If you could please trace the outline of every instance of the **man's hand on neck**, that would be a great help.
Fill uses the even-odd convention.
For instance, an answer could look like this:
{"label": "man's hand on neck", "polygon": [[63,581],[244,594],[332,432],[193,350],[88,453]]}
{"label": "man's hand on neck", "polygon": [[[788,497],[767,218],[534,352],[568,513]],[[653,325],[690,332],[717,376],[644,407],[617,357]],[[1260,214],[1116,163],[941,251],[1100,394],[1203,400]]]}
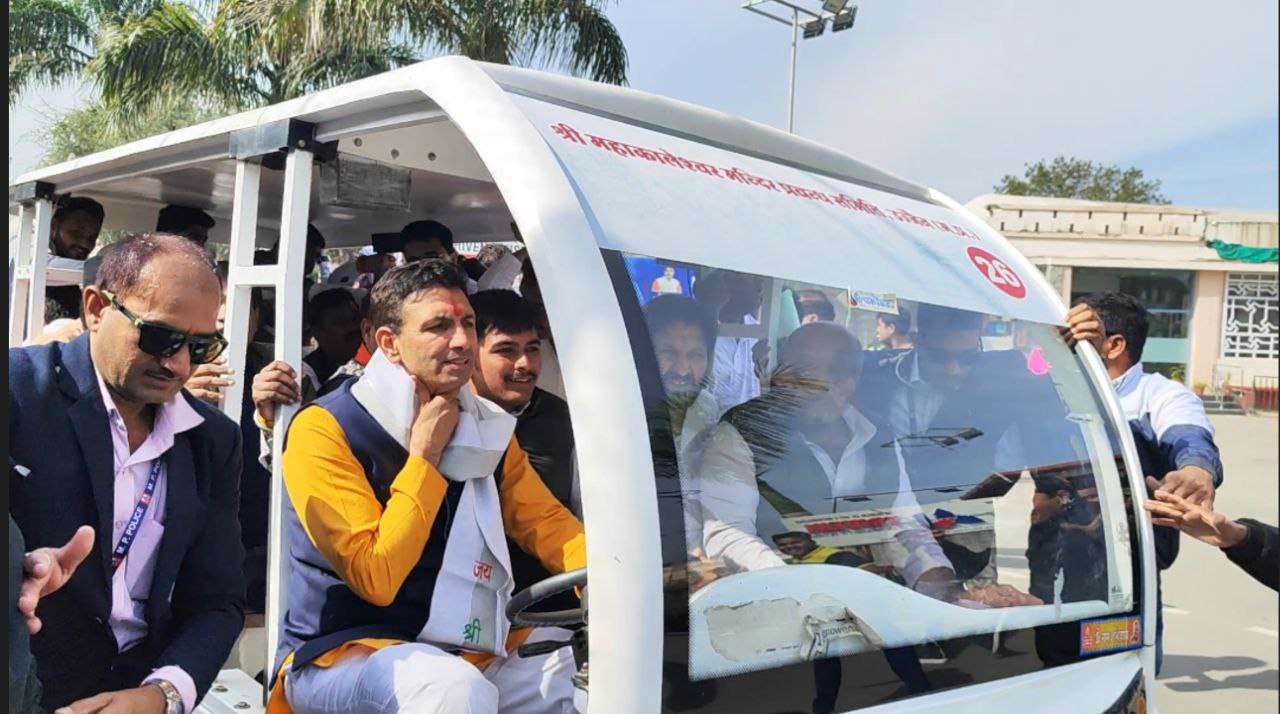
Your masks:
{"label": "man's hand on neck", "polygon": [[458,401],[458,390],[432,396],[429,388],[419,380],[415,380],[418,404],[417,413],[411,428],[409,448],[410,453],[438,466],[444,450],[451,439],[460,417],[460,409]]}

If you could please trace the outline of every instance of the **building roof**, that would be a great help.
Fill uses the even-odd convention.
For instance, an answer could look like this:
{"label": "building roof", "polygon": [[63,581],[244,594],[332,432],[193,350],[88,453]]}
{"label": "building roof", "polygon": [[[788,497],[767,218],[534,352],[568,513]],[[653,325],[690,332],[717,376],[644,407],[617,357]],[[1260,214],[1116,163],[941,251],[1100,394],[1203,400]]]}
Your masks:
{"label": "building roof", "polygon": [[1079,266],[1209,270],[1245,269],[1275,272],[1275,264],[1249,264],[1223,260],[1207,243],[1214,240],[1256,247],[1276,247],[1280,236],[1280,212],[1167,205],[1106,202],[1046,197],[987,194],[970,200],[966,207],[1008,238],[1029,258],[1038,263]]}
{"label": "building roof", "polygon": [[1276,211],[1188,206],[1095,201],[1079,199],[1035,196],[1018,196],[991,193],[978,196],[967,202],[966,207],[980,214],[991,208],[1004,209],[1078,211],[1146,213],[1173,215],[1203,215],[1220,222],[1244,222],[1275,223],[1280,222],[1280,212]]}

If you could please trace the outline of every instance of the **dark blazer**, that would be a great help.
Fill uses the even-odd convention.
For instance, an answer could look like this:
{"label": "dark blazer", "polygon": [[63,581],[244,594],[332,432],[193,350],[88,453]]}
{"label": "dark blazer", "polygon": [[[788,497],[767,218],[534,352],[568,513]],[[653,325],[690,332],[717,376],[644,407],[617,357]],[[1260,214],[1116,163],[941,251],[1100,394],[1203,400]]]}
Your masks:
{"label": "dark blazer", "polygon": [[[913,487],[918,491],[937,488],[966,490],[984,481],[995,470],[996,445],[1011,426],[1018,424],[1024,455],[1038,466],[1087,458],[1086,454],[1078,453],[1066,435],[1065,411],[1049,377],[1036,377],[1026,370],[1024,357],[1015,351],[983,352],[965,381],[945,399],[929,427],[939,428],[945,433],[961,434],[955,443],[916,444],[902,451]],[[913,353],[909,351],[865,367],[857,392],[857,407],[878,428],[875,440],[866,447],[870,463],[896,473],[897,467],[892,441],[906,434],[896,434],[889,417],[892,404],[900,391],[910,389],[897,375],[909,373]],[[921,506],[934,497],[921,494]]]}
{"label": "dark blazer", "polygon": [[148,638],[125,653],[119,653],[109,625],[114,465],[108,419],[89,352],[89,333],[70,343],[9,350],[10,457],[19,476],[10,476],[10,513],[24,534],[27,548],[64,545],[81,524],[95,527],[95,549],[64,588],[39,603],[43,629],[31,642],[45,690],[43,705],[48,711],[99,691],[135,687],[154,668],[177,664],[193,678],[200,698],[207,692],[242,629],[244,600],[243,554],[237,517],[241,463],[240,429],[220,412],[183,392],[184,399],[206,420],[196,428],[179,434],[165,455],[167,487],[165,525],[146,610]]}

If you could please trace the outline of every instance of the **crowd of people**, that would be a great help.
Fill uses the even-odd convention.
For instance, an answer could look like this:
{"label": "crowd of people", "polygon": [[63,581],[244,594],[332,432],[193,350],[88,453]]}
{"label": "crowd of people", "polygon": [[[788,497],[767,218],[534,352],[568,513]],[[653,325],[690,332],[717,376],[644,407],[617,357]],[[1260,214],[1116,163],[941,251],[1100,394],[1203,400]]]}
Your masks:
{"label": "crowd of people", "polygon": [[[94,253],[105,212],[89,198],[61,202],[52,229],[52,256],[83,262],[87,285],[50,290],[47,329],[10,355],[12,429],[11,470],[11,578],[18,621],[34,638],[11,637],[11,711],[191,711],[207,690],[242,628],[244,613],[264,607],[272,425],[280,404],[308,404],[291,427],[282,465],[291,504],[290,600],[280,660],[265,676],[279,702],[300,711],[337,711],[379,694],[384,710],[496,711],[499,695],[505,711],[560,711],[571,701],[573,658],[560,647],[541,657],[516,658],[515,647],[567,634],[552,628],[511,632],[502,607],[513,589],[586,564],[571,430],[537,282],[526,259],[494,245],[473,260],[457,254],[449,228],[434,220],[407,224],[393,254],[367,248],[321,283],[315,280],[326,238],[312,226],[307,234],[304,362],[294,366],[271,360],[271,294],[252,290],[242,422],[237,429],[217,409],[234,379],[224,349],[226,266],[213,263],[203,247],[215,220],[199,209],[169,205],[159,213],[156,232],[124,238]],[[486,265],[513,258],[521,264],[497,289],[478,290]],[[405,686],[401,662],[427,662],[418,686]],[[439,630],[431,645],[414,643],[427,623]],[[75,446],[73,452],[37,448],[50,440]],[[259,252],[257,263],[275,262],[276,248]],[[484,597],[473,586],[482,574]]]}
{"label": "crowd of people", "polygon": [[[564,640],[560,628],[512,628],[503,608],[514,590],[586,564],[573,429],[538,279],[525,254],[490,245],[472,259],[457,252],[450,229],[434,219],[410,222],[390,249],[369,246],[339,268],[323,272],[325,236],[309,226],[305,260],[306,282],[303,361],[296,365],[272,360],[271,294],[252,290],[244,375],[230,372],[224,335],[226,272],[204,249],[215,219],[195,207],[169,206],[160,211],[155,232],[123,238],[95,253],[105,211],[89,198],[61,201],[52,223],[51,258],[84,261],[85,285],[49,288],[46,331],[10,353],[10,711],[190,713],[209,689],[250,612],[264,608],[273,429],[281,405],[301,405],[283,445],[286,604],[279,649],[264,675],[274,711],[570,712],[576,663],[566,647],[517,657],[520,645]],[[975,496],[997,499],[1013,485],[1007,475],[1032,464],[1027,445],[1045,436],[1032,417],[1041,387],[1008,364],[1010,354],[981,351],[982,315],[928,305],[879,318],[874,352],[834,320],[834,305],[820,290],[793,293],[799,326],[777,343],[745,335],[760,324],[764,279],[725,270],[702,270],[689,296],[667,267],[643,308],[663,395],[672,454],[655,453],[684,483],[682,555],[709,580],[722,568],[739,572],[813,562],[865,569],[932,597],[986,607],[1033,605],[1061,596],[1035,571],[1029,593],[995,581],[989,543],[937,536],[934,524],[906,525],[893,541],[860,550],[830,549],[788,526],[796,516],[823,512],[836,499],[895,493],[924,514],[917,493],[976,482]],[[1180,530],[1225,549],[1230,557],[1275,588],[1276,529],[1222,518],[1210,510],[1223,472],[1204,409],[1188,390],[1141,367],[1147,311],[1126,295],[1092,295],[1068,314],[1065,340],[1096,343],[1132,427],[1152,493],[1161,569],[1173,564]],[[1041,523],[1087,527],[1090,521],[1072,522],[1066,503],[1089,503],[1088,488],[1044,476],[1035,482]],[[912,648],[889,648],[884,658],[914,693],[930,687]],[[817,667],[818,711],[831,711],[841,671]],[[227,386],[246,379],[240,425],[219,411]],[[1070,527],[1032,533],[1033,547],[1064,553]],[[945,451],[908,448],[925,433],[955,442]],[[993,438],[932,433],[960,422]],[[568,592],[542,609],[572,608],[577,596]],[[973,409],[993,401],[1025,408]],[[276,248],[258,254],[263,264],[276,262]]]}

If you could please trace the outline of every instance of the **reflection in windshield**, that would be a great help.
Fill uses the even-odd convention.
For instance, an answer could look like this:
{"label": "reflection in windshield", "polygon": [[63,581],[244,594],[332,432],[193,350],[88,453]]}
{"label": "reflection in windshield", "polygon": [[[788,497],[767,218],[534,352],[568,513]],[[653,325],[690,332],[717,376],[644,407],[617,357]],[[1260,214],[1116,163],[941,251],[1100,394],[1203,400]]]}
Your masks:
{"label": "reflection in windshield", "polygon": [[690,680],[813,660],[814,711],[833,711],[843,679],[837,656],[880,648],[889,668],[909,693],[931,688],[920,660],[944,659],[965,642],[999,650],[1001,629],[1036,628],[1037,655],[1048,665],[1077,650],[1053,624],[1127,610],[1133,605],[1132,582],[1117,575],[1133,567],[1111,553],[1100,472],[1115,480],[1119,470],[1095,399],[1076,359],[1052,327],[880,296],[680,264],[689,292],[656,294],[647,275],[634,277],[665,397],[654,438],[655,465],[660,473],[678,474],[684,554],[667,562],[679,570],[689,598]]}
{"label": "reflection in windshield", "polygon": [[[995,605],[1040,604],[1038,599],[995,584],[987,572],[991,549],[989,534],[961,534],[941,540],[934,535],[934,523],[922,509],[915,492],[976,485],[953,466],[935,462],[971,444],[1003,443],[981,435],[1009,433],[1008,423],[1000,432],[964,427],[956,431],[978,436],[969,438],[920,439],[922,433],[932,427],[946,402],[944,388],[955,392],[968,378],[969,367],[934,370],[947,380],[929,392],[910,382],[883,380],[868,392],[886,392],[880,404],[906,407],[893,412],[908,429],[897,429],[883,412],[859,407],[854,398],[862,379],[863,353],[860,342],[844,326],[816,321],[797,328],[782,345],[767,394],[730,409],[712,431],[694,469],[702,498],[703,546],[708,557],[722,560],[736,570],[755,570],[787,564],[779,551],[764,538],[803,528],[807,518],[823,514],[866,510],[868,498],[889,510],[883,519],[843,524],[856,532],[859,525],[892,532],[892,537],[865,544],[874,562],[908,587],[942,599]],[[994,450],[987,449],[976,458],[988,460],[982,476],[994,471]],[[876,369],[896,375],[902,357]],[[863,411],[881,419],[879,427]],[[973,413],[954,416],[971,421]],[[817,532],[829,536],[832,531],[818,527]],[[979,332],[973,331],[975,349]]]}

